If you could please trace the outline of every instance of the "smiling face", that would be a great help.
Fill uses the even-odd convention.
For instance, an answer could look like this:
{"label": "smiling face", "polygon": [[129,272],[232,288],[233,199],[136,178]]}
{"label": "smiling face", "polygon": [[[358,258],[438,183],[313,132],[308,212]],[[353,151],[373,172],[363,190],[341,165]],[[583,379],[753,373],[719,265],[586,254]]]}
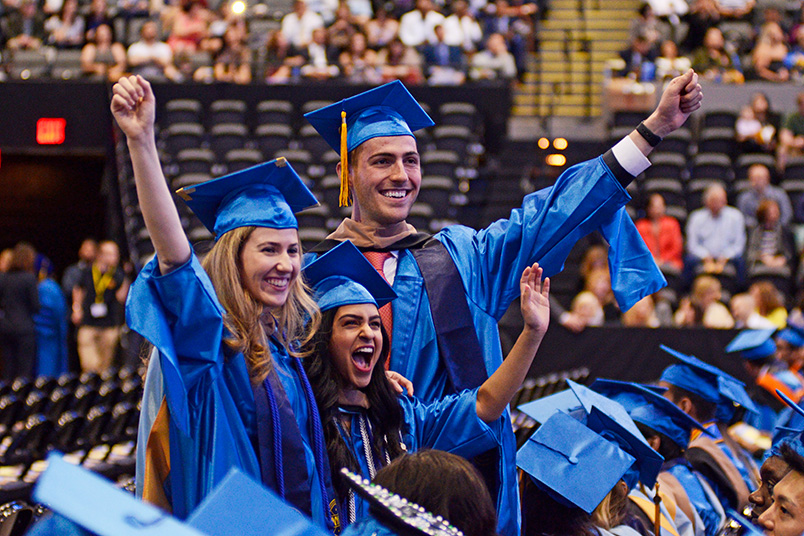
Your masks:
{"label": "smiling face", "polygon": [[758,519],[759,525],[765,529],[765,533],[771,536],[800,536],[804,531],[804,474],[795,471],[791,471],[777,483],[773,490],[773,503]]}
{"label": "smiling face", "polygon": [[411,136],[403,136],[380,137],[369,139],[352,152],[354,156],[350,164],[350,182],[354,200],[353,217],[356,221],[383,226],[392,225],[402,222],[406,219],[417,196],[421,183],[421,174],[420,161],[415,139]]}
{"label": "smiling face", "polygon": [[296,229],[273,229],[260,227],[255,229],[243,245],[240,254],[240,273],[244,288],[252,297],[269,309],[273,309],[283,306],[286,302],[292,285],[298,276],[301,268],[301,252]]}
{"label": "smiling face", "polygon": [[372,372],[381,354],[383,344],[381,319],[377,307],[372,304],[354,304],[341,306],[335,314],[329,348],[335,370],[337,370],[342,389],[363,389],[367,387],[371,379]]}
{"label": "smiling face", "polygon": [[751,519],[755,520],[768,509],[773,501],[772,495],[775,485],[788,473],[790,469],[787,463],[779,456],[772,456],[764,461],[760,469],[760,486],[749,495],[749,501],[751,504]]}

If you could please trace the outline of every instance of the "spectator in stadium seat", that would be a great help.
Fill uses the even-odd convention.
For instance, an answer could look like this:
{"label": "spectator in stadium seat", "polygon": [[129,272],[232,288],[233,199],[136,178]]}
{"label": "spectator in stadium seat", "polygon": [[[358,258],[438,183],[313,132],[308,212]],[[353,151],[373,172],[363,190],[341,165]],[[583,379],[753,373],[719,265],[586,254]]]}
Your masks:
{"label": "spectator in stadium seat", "polygon": [[794,264],[796,257],[795,238],[790,228],[780,223],[780,211],[778,203],[774,200],[768,198],[761,201],[756,212],[757,225],[750,232],[746,253],[747,269],[747,274],[749,278],[765,276],[777,277],[789,280],[795,272]]}
{"label": "spectator in stadium seat", "polygon": [[397,79],[401,80],[406,84],[420,84],[423,80],[423,76],[421,66],[422,62],[421,57],[414,47],[407,47],[397,36],[385,47],[378,52],[377,62],[381,73],[382,81],[387,82]]}
{"label": "spectator in stadium seat", "polygon": [[0,275],[0,310],[4,311],[0,319],[0,377],[7,382],[18,376],[32,377],[35,369],[36,355],[36,337],[34,316],[40,309],[37,281],[34,271],[36,252],[32,245],[20,241],[13,249],[13,255],[9,272]]}
{"label": "spectator in stadium seat", "polygon": [[399,26],[399,22],[386,10],[384,6],[381,6],[376,10],[375,17],[366,23],[365,30],[369,46],[373,49],[378,50],[389,45],[393,40],[398,38]]}
{"label": "spectator in stadium seat", "polygon": [[721,302],[722,296],[722,287],[717,278],[707,275],[699,275],[694,282],[690,294],[681,299],[677,310],[674,316],[675,324],[680,327],[704,327],[720,329],[731,329],[734,325],[734,321],[727,307]]}
{"label": "spectator in stadium seat", "polygon": [[715,0],[715,4],[720,15],[723,19],[736,20],[745,20],[749,18],[756,4],[756,0]]}
{"label": "spectator in stadium seat", "polygon": [[781,188],[771,184],[771,172],[764,164],[754,164],[748,168],[748,180],[751,186],[738,196],[736,206],[743,214],[746,224],[750,228],[755,227],[758,222],[757,212],[763,200],[773,200],[776,204],[777,217],[773,223],[778,223],[782,226],[788,226],[792,220],[793,214],[790,200],[786,192]]}
{"label": "spectator in stadium seat", "polygon": [[744,217],[738,209],[727,205],[727,194],[723,184],[713,184],[704,191],[704,206],[691,212],[686,224],[687,256],[684,262],[684,269],[687,274],[686,279],[690,280],[696,273],[719,274],[729,274],[741,280],[746,237]]}
{"label": "spectator in stadium seat", "polygon": [[224,43],[222,48],[216,55],[213,68],[215,81],[230,82],[240,84],[249,84],[252,78],[251,67],[251,52],[246,43],[246,37],[238,26],[229,26],[224,35]]}
{"label": "spectator in stadium seat", "polygon": [[356,32],[351,37],[349,47],[339,55],[339,60],[342,76],[349,81],[354,83],[369,84],[375,84],[379,82],[381,78],[377,65],[377,56],[376,52],[368,48],[365,35],[361,32]]}
{"label": "spectator in stadium seat", "polygon": [[783,63],[788,53],[787,39],[780,25],[774,22],[768,22],[762,26],[761,32],[752,53],[752,66],[754,78],[776,82],[786,82],[790,77],[790,73]]}
{"label": "spectator in stadium seat", "polygon": [[[782,127],[779,132],[779,140],[777,154],[777,165],[782,171],[785,167],[789,156],[801,156],[804,152],[804,92],[800,92],[796,98],[797,109],[786,117]],[[804,39],[804,25],[799,32]],[[804,61],[804,50],[802,53],[802,61]]]}
{"label": "spectator in stadium seat", "polygon": [[437,85],[461,84],[465,80],[466,60],[462,47],[448,45],[445,41],[445,32],[444,25],[435,25],[434,32],[436,37],[434,42],[425,44],[421,48],[425,66],[426,75],[430,84]]}
{"label": "spectator in stadium seat", "polygon": [[152,81],[179,80],[179,74],[173,62],[173,52],[168,44],[157,39],[158,33],[158,27],[155,21],[150,20],[144,23],[140,31],[140,40],[130,45],[127,52],[127,62],[131,72],[142,76]]}
{"label": "spectator in stadium seat", "polygon": [[757,310],[760,315],[773,323],[779,329],[784,329],[787,324],[788,313],[784,305],[784,298],[781,293],[774,284],[769,281],[758,281],[750,285],[748,292],[754,297],[757,306]]}
{"label": "spectator in stadium seat", "polygon": [[644,35],[654,46],[658,43],[661,36],[658,26],[658,20],[651,6],[648,2],[642,2],[637,11],[637,16],[631,20],[629,32],[629,42],[639,35]]}
{"label": "spectator in stadium seat", "polygon": [[281,27],[281,32],[296,49],[302,49],[311,43],[313,36],[313,30],[324,27],[324,20],[320,15],[308,9],[305,0],[295,0],[293,6],[293,11],[282,18]]}
{"label": "spectator in stadium seat", "polygon": [[592,293],[598,299],[604,314],[604,323],[608,324],[619,323],[622,313],[615,299],[612,287],[610,274],[608,269],[599,268],[592,271],[586,279],[584,290]]}
{"label": "spectator in stadium seat", "polygon": [[495,33],[503,35],[506,41],[507,47],[514,58],[518,74],[526,72],[526,65],[529,43],[532,38],[534,25],[533,17],[538,11],[538,7],[535,3],[523,2],[519,0],[496,0],[493,4],[489,4],[486,8],[486,15],[484,25],[484,35],[490,36]]}
{"label": "spectator in stadium seat", "polygon": [[674,78],[687,71],[691,66],[691,59],[685,56],[679,55],[678,47],[674,41],[668,39],[662,42],[659,48],[659,55],[655,61],[656,68],[655,77],[657,81],[663,81]]}
{"label": "spectator in stadium seat", "polygon": [[475,80],[486,79],[513,80],[517,74],[517,68],[514,56],[509,52],[504,37],[500,34],[491,34],[486,43],[486,48],[472,56],[470,74],[471,78]]}
{"label": "spectator in stadium seat", "polygon": [[648,82],[652,81],[655,77],[655,61],[657,57],[657,53],[653,48],[650,40],[646,35],[640,34],[632,39],[628,48],[620,52],[619,54],[624,63],[624,67],[617,74],[622,77],[631,77],[637,80]]}
{"label": "spectator in stadium seat", "polygon": [[312,40],[303,50],[302,55],[305,61],[300,70],[302,76],[309,79],[323,80],[336,77],[340,73],[340,69],[333,61],[330,49],[327,42],[327,33],[324,27],[313,29]]}
{"label": "spectator in stadium seat", "polygon": [[5,27],[3,32],[6,40],[6,46],[12,50],[30,50],[39,49],[46,37],[44,16],[37,9],[35,0],[22,0],[19,8],[10,12],[4,20],[0,19],[0,23],[5,22]]}
{"label": "spectator in stadium seat", "polygon": [[760,329],[775,328],[775,325],[767,319],[761,316],[757,310],[756,301],[751,294],[747,292],[733,295],[729,303],[729,308],[735,322],[734,329]]}
{"label": "spectator in stadium seat", "polygon": [[702,45],[694,51],[692,59],[692,67],[707,80],[726,83],[740,83],[744,80],[740,61],[737,54],[727,49],[725,39],[720,29],[716,27],[710,27],[705,33]]}
{"label": "spectator in stadium seat", "polygon": [[570,309],[566,314],[571,315],[572,322],[567,327],[574,332],[579,332],[588,327],[599,327],[604,324],[605,318],[602,306],[596,296],[591,291],[582,291],[573,298]]}
{"label": "spectator in stadium seat", "polygon": [[638,302],[630,309],[622,314],[621,318],[621,322],[624,327],[642,327],[655,328],[660,326],[659,318],[657,316],[652,296],[647,296]]}
{"label": "spectator in stadium seat", "polygon": [[89,11],[85,18],[86,37],[87,41],[91,41],[94,37],[95,30],[100,26],[104,24],[113,27],[113,21],[108,8],[107,0],[92,0],[90,6]]}
{"label": "spectator in stadium seat", "polygon": [[214,16],[206,7],[205,0],[180,0],[179,5],[172,11],[172,15],[164,22],[163,27],[168,28],[167,35],[167,42],[175,56],[190,55],[198,51],[209,51],[210,43],[209,25]]}
{"label": "spectator in stadium seat", "polygon": [[704,45],[704,38],[708,30],[717,25],[721,17],[716,4],[714,0],[692,0],[690,3],[690,10],[685,19],[689,26],[689,30],[685,38],[679,44],[682,49],[686,51],[694,51]]}
{"label": "spectator in stadium seat", "polygon": [[300,69],[305,60],[298,50],[291,46],[290,43],[280,30],[274,30],[267,39],[265,61],[266,64],[264,76],[267,83],[286,83],[291,79],[294,69]]}
{"label": "spectator in stadium seat", "polygon": [[92,32],[93,36],[82,49],[80,58],[82,71],[86,77],[102,81],[116,82],[124,72],[126,68],[126,50],[122,44],[113,40],[111,27],[103,23]]}
{"label": "spectator in stadium seat", "polygon": [[765,93],[757,91],[753,93],[749,105],[742,108],[739,116],[735,125],[736,137],[739,153],[761,153],[774,154],[777,144],[777,134],[779,130],[781,120],[779,114],[773,111],[768,97]]}
{"label": "spectator in stadium seat", "polygon": [[443,24],[445,19],[444,15],[434,9],[432,0],[417,0],[415,9],[406,13],[401,17],[399,27],[399,36],[405,45],[415,47],[419,47],[427,43],[432,43],[436,41],[435,30],[435,26]]}
{"label": "spectator in stadium seat", "polygon": [[358,31],[358,27],[353,20],[349,7],[346,3],[341,3],[336,10],[336,17],[332,24],[327,27],[327,37],[329,46],[339,53],[346,50],[350,47],[352,36]]}
{"label": "spectator in stadium seat", "polygon": [[683,251],[683,238],[678,220],[666,214],[666,204],[661,194],[654,193],[649,198],[646,210],[647,217],[636,221],[637,229],[653,255],[655,260],[663,272],[671,272],[678,275],[683,267],[682,255]]}
{"label": "spectator in stadium seat", "polygon": [[483,37],[482,29],[479,23],[469,10],[468,4],[466,0],[457,0],[452,3],[453,13],[446,18],[443,25],[445,34],[444,40],[448,45],[461,47],[466,53],[470,54],[475,52],[481,44]]}
{"label": "spectator in stadium seat", "polygon": [[83,46],[85,38],[85,22],[83,16],[78,12],[78,0],[65,0],[58,14],[51,17],[45,22],[45,30],[48,35],[46,41],[49,45],[64,49],[69,48],[79,48]]}

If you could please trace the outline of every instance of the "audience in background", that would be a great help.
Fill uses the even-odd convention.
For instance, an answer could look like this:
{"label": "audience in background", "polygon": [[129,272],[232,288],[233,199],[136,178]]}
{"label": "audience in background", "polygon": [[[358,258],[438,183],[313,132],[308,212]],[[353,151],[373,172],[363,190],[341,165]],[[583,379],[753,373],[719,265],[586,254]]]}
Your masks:
{"label": "audience in background", "polygon": [[[804,92],[800,92],[796,98],[796,110],[788,114],[779,133],[779,141],[777,155],[777,167],[783,171],[790,156],[801,156],[804,152]],[[804,31],[799,32],[804,36]],[[800,27],[803,31],[804,27]]]}
{"label": "audience in background", "polygon": [[656,69],[655,80],[662,81],[669,80],[687,71],[691,68],[691,60],[684,56],[680,56],[676,43],[671,40],[666,40],[661,43],[659,50],[659,56],[655,61]]}
{"label": "audience in background", "polygon": [[451,4],[452,14],[447,17],[443,24],[445,35],[444,41],[451,46],[459,46],[468,54],[474,53],[482,43],[483,37],[483,32],[479,23],[470,10],[466,0],[456,0]]}
{"label": "audience in background", "polygon": [[140,40],[130,45],[127,52],[127,63],[131,72],[152,81],[179,80],[179,73],[174,63],[172,50],[168,44],[158,39],[158,27],[155,21],[150,20],[144,23],[140,31]]}
{"label": "audience in background", "polygon": [[281,32],[287,38],[291,45],[299,49],[306,47],[313,40],[313,30],[320,28],[324,28],[324,21],[321,16],[308,8],[305,0],[295,0],[293,6],[293,11],[284,16],[281,23]]}
{"label": "audience in background", "polygon": [[126,68],[126,50],[122,44],[113,40],[111,27],[105,24],[101,24],[93,31],[93,36],[81,50],[81,69],[85,76],[91,79],[115,83],[123,74]]}
{"label": "audience in background", "polygon": [[45,22],[45,30],[48,35],[46,42],[58,48],[79,48],[84,44],[85,24],[84,19],[79,12],[78,7],[78,0],[65,0],[58,14],[51,17]]}
{"label": "audience in background", "polygon": [[36,347],[36,331],[34,317],[39,311],[39,295],[35,270],[36,251],[28,242],[19,242],[14,248],[8,272],[0,274],[0,309],[3,313],[0,317],[0,377],[7,382],[18,376],[32,377],[35,371]]}
{"label": "audience in background", "polygon": [[705,32],[701,46],[694,51],[692,58],[692,67],[703,78],[710,81],[729,83],[740,83],[744,80],[739,58],[736,53],[727,49],[725,39],[720,29],[716,27],[711,27]]}
{"label": "audience in background", "polygon": [[777,22],[767,22],[762,28],[752,53],[752,64],[753,74],[756,78],[776,82],[786,82],[790,76],[788,69],[783,65],[789,51],[786,38],[782,29]]}
{"label": "audience in background", "polygon": [[387,46],[394,40],[398,38],[399,22],[391,16],[382,5],[376,12],[375,17],[367,22],[365,29],[369,46],[373,49],[377,50]]}
{"label": "audience in background", "polygon": [[506,45],[504,37],[500,34],[495,34],[490,35],[487,41],[485,50],[475,54],[472,58],[470,74],[472,79],[513,79],[517,74],[517,68],[514,56],[509,51]]}
{"label": "audience in background", "polygon": [[770,321],[779,329],[784,329],[787,323],[787,318],[788,314],[785,306],[783,297],[777,288],[769,281],[757,281],[749,286],[749,293],[753,296],[756,303],[758,313],[764,318]]}
{"label": "audience in background", "polygon": [[465,58],[462,48],[457,45],[450,45],[445,42],[445,30],[443,25],[439,24],[434,28],[435,40],[431,43],[427,43],[421,46],[427,80],[434,85],[455,85],[463,83],[465,79]]}
{"label": "audience in background", "polygon": [[756,226],[758,222],[757,211],[762,200],[771,200],[776,203],[777,217],[778,223],[782,226],[788,226],[792,220],[793,214],[791,203],[787,193],[781,188],[771,184],[771,172],[764,164],[754,164],[749,167],[747,175],[750,187],[744,191],[738,196],[736,205],[743,214],[746,224],[750,228]]}
{"label": "audience in background", "polygon": [[761,201],[756,212],[756,224],[750,232],[746,252],[747,275],[749,278],[766,277],[774,277],[788,282],[794,272],[794,264],[796,256],[795,238],[789,227],[783,225],[780,220],[780,211],[778,203],[774,199],[766,198]]}
{"label": "audience in background", "polygon": [[731,329],[734,325],[734,321],[728,309],[721,301],[723,296],[721,283],[718,279],[710,275],[700,275],[694,281],[690,294],[680,300],[679,306],[674,316],[675,324],[680,327],[703,327],[723,329]]}
{"label": "audience in background", "polygon": [[431,0],[417,0],[416,4],[416,8],[406,13],[401,17],[399,25],[399,37],[405,45],[413,47],[418,47],[427,43],[432,43],[436,41],[435,30],[436,26],[443,25],[445,18],[443,14],[435,10],[434,6]]}
{"label": "audience in background", "polygon": [[44,15],[37,9],[36,0],[21,0],[19,8],[11,11],[3,20],[2,34],[6,40],[6,46],[12,50],[34,50],[41,47],[46,38],[45,23]]}
{"label": "audience in background", "polygon": [[733,295],[730,302],[730,310],[735,322],[734,328],[739,329],[762,329],[775,328],[775,325],[769,320],[763,317],[758,313],[755,299],[752,294],[747,292]]}
{"label": "audience in background", "polygon": [[215,56],[213,71],[215,80],[222,82],[233,82],[239,84],[249,84],[252,78],[251,65],[251,52],[246,43],[245,37],[237,26],[231,26],[225,32],[223,38],[223,45],[221,49]]}
{"label": "audience in background", "polygon": [[661,194],[655,193],[650,196],[647,207],[646,218],[641,219],[636,222],[637,229],[653,255],[655,260],[664,273],[680,274],[683,264],[682,258],[684,245],[680,226],[678,220],[665,214],[666,207],[664,199]]}

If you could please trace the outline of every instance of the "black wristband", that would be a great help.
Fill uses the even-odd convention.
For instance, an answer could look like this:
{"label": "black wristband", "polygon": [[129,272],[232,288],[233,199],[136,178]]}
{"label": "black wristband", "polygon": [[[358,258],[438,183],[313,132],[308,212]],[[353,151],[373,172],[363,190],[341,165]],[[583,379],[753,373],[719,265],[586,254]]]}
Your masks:
{"label": "black wristband", "polygon": [[636,128],[637,133],[641,135],[647,142],[651,147],[656,147],[663,139],[657,135],[653,132],[646,126],[645,126],[644,122],[640,122]]}

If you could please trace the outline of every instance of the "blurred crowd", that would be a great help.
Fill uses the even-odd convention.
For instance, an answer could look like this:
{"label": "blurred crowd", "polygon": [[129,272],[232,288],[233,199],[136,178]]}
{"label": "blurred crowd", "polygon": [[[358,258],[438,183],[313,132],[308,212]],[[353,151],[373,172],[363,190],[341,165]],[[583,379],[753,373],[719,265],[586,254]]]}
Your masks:
{"label": "blurred crowd", "polygon": [[164,6],[157,0],[0,0],[0,51],[4,52],[4,64],[9,71],[17,51],[80,51],[80,70],[85,77],[115,81],[124,73],[142,74],[151,80],[248,83],[257,82],[277,83],[337,79],[370,85],[397,78],[411,84],[459,84],[469,80],[514,80],[525,72],[528,51],[533,50],[540,7],[533,0],[422,0],[385,3],[374,0],[295,0],[289,13],[274,12],[265,4],[247,5],[246,1],[230,0],[213,6],[205,0],[168,0]]}

